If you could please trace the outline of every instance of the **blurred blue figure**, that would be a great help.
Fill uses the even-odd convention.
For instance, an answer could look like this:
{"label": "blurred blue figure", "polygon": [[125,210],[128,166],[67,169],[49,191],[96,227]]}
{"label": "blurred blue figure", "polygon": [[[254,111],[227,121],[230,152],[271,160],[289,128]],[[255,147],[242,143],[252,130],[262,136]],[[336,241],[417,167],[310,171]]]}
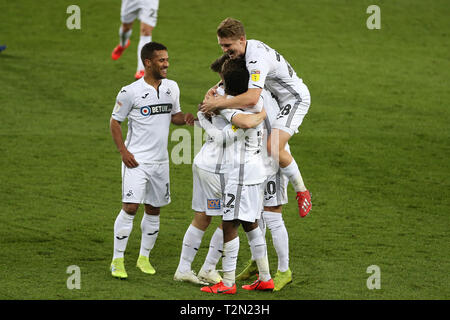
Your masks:
{"label": "blurred blue figure", "polygon": [[0,52],[1,52],[6,49],[6,45],[0,45]]}

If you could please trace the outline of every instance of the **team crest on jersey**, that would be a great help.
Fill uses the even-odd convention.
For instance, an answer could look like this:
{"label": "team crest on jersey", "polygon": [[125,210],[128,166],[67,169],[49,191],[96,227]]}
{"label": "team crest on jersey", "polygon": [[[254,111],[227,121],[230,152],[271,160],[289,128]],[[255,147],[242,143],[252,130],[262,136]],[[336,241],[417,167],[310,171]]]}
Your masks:
{"label": "team crest on jersey", "polygon": [[217,210],[221,209],[220,199],[207,199],[207,207],[208,209]]}
{"label": "team crest on jersey", "polygon": [[251,70],[251,80],[255,82],[258,82],[260,78],[260,71],[258,70]]}
{"label": "team crest on jersey", "polygon": [[168,88],[166,92],[166,95],[170,96],[171,94],[171,90]]}

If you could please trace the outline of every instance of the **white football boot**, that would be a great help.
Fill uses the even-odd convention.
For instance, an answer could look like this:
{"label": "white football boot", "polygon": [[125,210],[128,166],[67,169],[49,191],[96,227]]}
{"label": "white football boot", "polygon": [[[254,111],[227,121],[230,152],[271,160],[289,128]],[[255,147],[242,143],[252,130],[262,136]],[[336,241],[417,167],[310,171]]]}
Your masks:
{"label": "white football boot", "polygon": [[217,270],[214,269],[210,270],[206,270],[202,269],[199,271],[198,278],[202,281],[207,282],[210,284],[216,284],[222,281],[222,278]]}
{"label": "white football boot", "polygon": [[201,281],[192,270],[185,272],[180,272],[177,270],[175,274],[173,279],[176,281],[190,282],[195,284],[208,285],[208,283]]}

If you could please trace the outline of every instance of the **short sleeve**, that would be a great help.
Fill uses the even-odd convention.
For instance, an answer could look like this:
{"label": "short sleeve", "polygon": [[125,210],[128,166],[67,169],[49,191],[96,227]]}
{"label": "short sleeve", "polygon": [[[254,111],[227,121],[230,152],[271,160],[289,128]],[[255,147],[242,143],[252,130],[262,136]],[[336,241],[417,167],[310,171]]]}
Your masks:
{"label": "short sleeve", "polygon": [[233,116],[240,113],[242,113],[244,112],[238,109],[222,109],[220,112],[220,113],[225,119],[231,123]]}
{"label": "short sleeve", "polygon": [[250,76],[249,81],[248,88],[250,89],[255,88],[264,89],[265,80],[269,71],[269,64],[265,59],[263,55],[254,55],[249,57],[246,61],[246,65]]}
{"label": "short sleeve", "polygon": [[173,82],[173,86],[171,86],[171,89],[173,93],[173,105],[171,113],[173,115],[178,113],[181,112],[180,101],[180,90],[177,83],[175,82]]}
{"label": "short sleeve", "polygon": [[132,108],[133,101],[132,96],[133,98],[133,95],[130,88],[124,87],[119,91],[119,92],[117,96],[115,105],[112,114],[112,118],[120,122],[124,121],[127,117]]}

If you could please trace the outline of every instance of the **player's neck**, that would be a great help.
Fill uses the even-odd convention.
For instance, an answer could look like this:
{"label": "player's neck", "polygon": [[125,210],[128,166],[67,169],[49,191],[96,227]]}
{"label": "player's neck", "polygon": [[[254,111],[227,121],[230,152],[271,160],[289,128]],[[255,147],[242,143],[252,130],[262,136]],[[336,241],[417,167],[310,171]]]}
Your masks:
{"label": "player's neck", "polygon": [[157,79],[148,74],[145,74],[144,77],[144,81],[148,84],[152,86],[153,86],[157,91],[162,81],[162,79]]}

